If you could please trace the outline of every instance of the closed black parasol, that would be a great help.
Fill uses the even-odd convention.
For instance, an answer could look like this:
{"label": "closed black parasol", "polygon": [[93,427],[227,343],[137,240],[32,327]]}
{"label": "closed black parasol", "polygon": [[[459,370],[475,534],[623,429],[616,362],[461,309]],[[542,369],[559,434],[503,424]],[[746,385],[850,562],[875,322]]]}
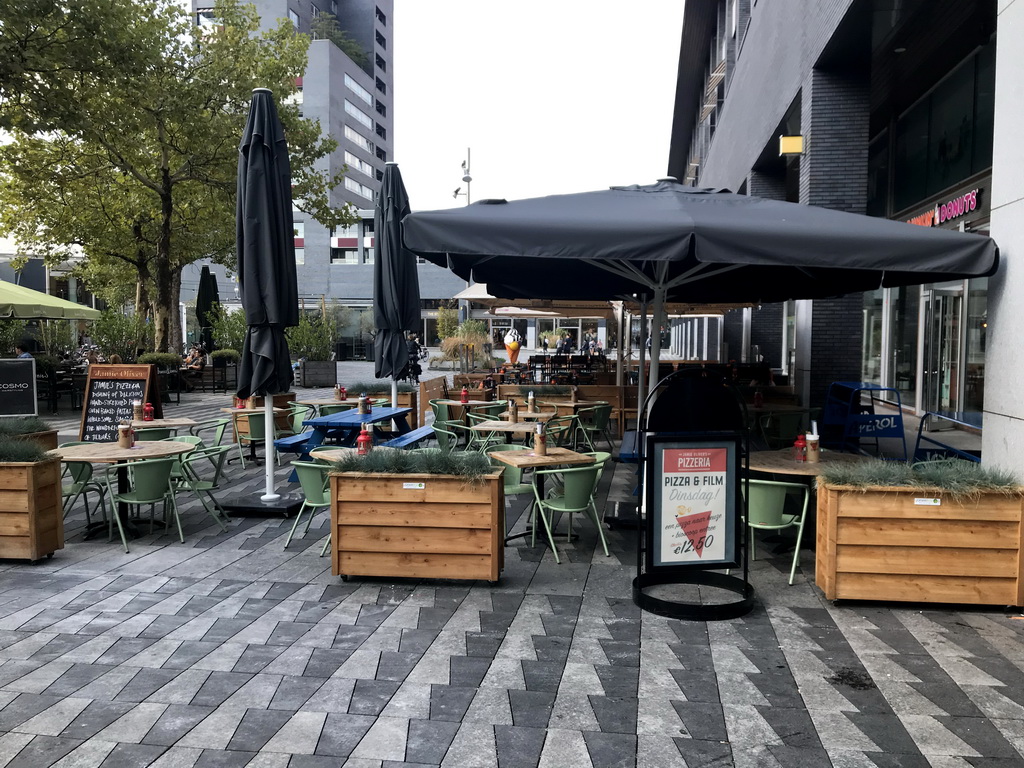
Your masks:
{"label": "closed black parasol", "polygon": [[377,378],[393,378],[393,401],[397,398],[395,381],[409,377],[410,363],[405,332],[418,330],[420,326],[420,298],[415,256],[402,245],[401,221],[410,211],[408,197],[397,163],[386,163],[375,207],[374,314],[377,332],[375,340],[375,374]]}
{"label": "closed black parasol", "polygon": [[196,305],[196,314],[199,325],[199,336],[200,340],[207,351],[213,351],[214,347],[212,325],[212,314],[214,307],[219,305],[219,293],[216,276],[210,270],[208,265],[203,265],[201,272],[197,290]]}
{"label": "closed black parasol", "polygon": [[260,88],[253,91],[250,111],[239,148],[236,219],[237,241],[237,270],[242,304],[248,325],[239,366],[237,395],[243,399],[255,394],[265,396],[267,441],[265,501],[279,498],[273,492],[273,416],[271,395],[289,391],[293,379],[285,329],[298,324],[298,303],[289,155],[282,126],[270,90]]}

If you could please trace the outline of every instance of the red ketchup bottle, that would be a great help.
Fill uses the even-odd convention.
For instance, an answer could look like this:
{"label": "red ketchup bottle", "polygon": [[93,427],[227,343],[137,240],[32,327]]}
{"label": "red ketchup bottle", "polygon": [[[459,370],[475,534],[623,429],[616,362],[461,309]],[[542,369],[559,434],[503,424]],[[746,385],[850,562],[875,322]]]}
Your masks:
{"label": "red ketchup bottle", "polygon": [[367,455],[370,451],[372,447],[372,436],[369,431],[366,424],[364,424],[356,441],[357,453],[359,455]]}
{"label": "red ketchup bottle", "polygon": [[804,434],[799,434],[796,439],[793,445],[793,461],[806,461],[807,457],[807,444]]}
{"label": "red ketchup bottle", "polygon": [[143,421],[153,421],[155,411],[154,407],[152,403],[146,402],[143,407]]}

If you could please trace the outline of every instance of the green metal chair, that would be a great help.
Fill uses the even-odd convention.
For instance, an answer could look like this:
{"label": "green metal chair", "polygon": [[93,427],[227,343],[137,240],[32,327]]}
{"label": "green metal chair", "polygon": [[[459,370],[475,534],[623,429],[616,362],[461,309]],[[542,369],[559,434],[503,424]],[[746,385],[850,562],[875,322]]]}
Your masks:
{"label": "green metal chair", "polygon": [[576,415],[567,415],[553,418],[548,420],[546,424],[546,430],[548,438],[548,445],[564,447],[569,446],[575,448],[575,439],[577,428],[578,419]]}
{"label": "green metal chair", "polygon": [[448,405],[446,403],[442,403],[438,398],[427,401],[433,411],[435,422],[439,421],[446,422],[450,421],[450,413]]}
{"label": "green metal chair", "polygon": [[[289,546],[299,523],[304,513],[308,510],[309,514],[303,533],[304,536],[308,531],[312,520],[318,510],[329,507],[331,503],[328,481],[328,474],[331,470],[331,466],[327,464],[297,461],[290,462],[294,468],[305,498],[292,526],[285,544],[285,550]],[[327,551],[325,547],[321,555]]]}
{"label": "green metal chair", "polygon": [[[554,515],[569,514],[567,541],[571,540],[572,514],[576,512],[591,512],[606,556],[609,554],[601,522],[591,503],[602,466],[597,463],[578,467],[565,468],[558,470],[535,470],[534,475],[535,518],[539,515],[553,553],[556,563],[560,563],[552,532],[555,522]],[[542,499],[537,483],[538,478],[561,475],[561,487],[554,495]],[[532,527],[531,545],[535,545],[536,537],[536,522]]]}
{"label": "green metal chair", "polygon": [[435,421],[432,425],[439,448],[447,453],[451,453],[457,449],[459,440],[459,436],[455,430],[451,429],[451,423],[446,421]]}
{"label": "green metal chair", "polygon": [[[227,427],[231,423],[231,418],[220,418],[201,422],[189,428],[189,435],[203,437],[203,447],[220,446]],[[209,432],[212,434],[206,435],[200,434],[201,433]]]}
{"label": "green metal chair", "polygon": [[338,403],[340,404],[321,405],[319,408],[319,416],[326,416],[353,409],[355,406],[351,404]]}
{"label": "green metal chair", "polygon": [[[503,479],[505,495],[516,495],[533,492],[533,484],[522,482],[523,470],[503,463],[492,457],[488,457],[491,465],[504,470]],[[523,451],[528,450],[526,446],[515,444],[497,444],[487,448],[487,453],[510,451]]]}
{"label": "green metal chair", "polygon": [[[64,462],[63,476],[71,480],[70,484],[62,484],[62,493],[63,513],[65,518],[81,496],[84,502],[87,526],[91,524],[91,516],[88,499],[88,492],[96,493],[99,498],[98,507],[105,520],[106,516],[105,496],[106,490],[98,480],[93,480],[94,472],[93,465],[88,462],[76,462]],[[72,441],[63,443],[59,447],[68,447],[83,444],[87,441]]]}
{"label": "green metal chair", "polygon": [[[249,430],[248,435],[240,434],[239,437],[240,452],[243,445],[247,446],[255,444],[256,446],[265,445],[267,436],[265,429],[265,413],[259,413],[247,414]],[[275,450],[272,445],[272,440],[277,438],[277,431],[275,427],[274,433],[271,437],[271,450]]]}
{"label": "green metal chair", "polygon": [[161,441],[176,436],[176,428],[166,427],[157,427],[155,428],[135,429],[135,437],[137,442],[150,441]]}
{"label": "green metal chair", "polygon": [[[791,527],[797,527],[797,534],[789,580],[789,584],[792,585],[799,560],[800,549],[810,496],[810,487],[804,484],[750,479],[745,485],[748,502],[748,514],[747,525],[752,529],[776,531]],[[786,514],[785,509],[786,498],[790,493],[800,498],[800,514]],[[751,559],[756,560],[754,531],[751,531],[750,540]]]}
{"label": "green metal chair", "polygon": [[129,490],[123,493],[117,493],[118,472],[124,467],[113,465],[105,468],[104,479],[113,508],[108,529],[108,540],[112,540],[114,522],[117,526],[125,552],[129,552],[126,536],[121,518],[117,511],[116,505],[121,503],[131,506],[140,507],[147,504],[151,506],[151,528],[152,526],[152,511],[157,503],[163,502],[165,513],[169,502],[177,525],[180,541],[184,541],[177,509],[171,475],[176,458],[158,458],[132,462],[129,474]]}
{"label": "green metal chair", "polygon": [[293,402],[289,402],[290,410],[289,417],[290,421],[288,429],[277,429],[277,437],[284,437],[299,434],[307,430],[303,422],[315,416],[316,410],[314,406],[304,405]]}
{"label": "green metal chair", "polygon": [[595,442],[600,436],[604,439],[610,451],[613,447],[609,427],[613,406],[609,403],[603,403],[581,409],[577,414],[578,420],[576,438],[581,438],[584,443],[588,445],[592,452],[595,447]]}
{"label": "green metal chair", "polygon": [[470,426],[454,424],[457,432],[463,431],[467,439],[466,444],[467,450],[479,452],[484,452],[493,446],[502,444],[505,438],[502,432],[476,431],[469,429],[471,425],[487,421],[496,421],[500,420],[498,416],[487,413],[476,413],[470,412],[466,415]]}
{"label": "green metal chair", "polygon": [[231,446],[214,446],[207,448],[198,448],[180,458],[181,474],[177,481],[178,487],[184,487],[194,492],[206,510],[223,530],[227,530],[228,515],[212,492],[218,489],[227,453],[231,450]]}

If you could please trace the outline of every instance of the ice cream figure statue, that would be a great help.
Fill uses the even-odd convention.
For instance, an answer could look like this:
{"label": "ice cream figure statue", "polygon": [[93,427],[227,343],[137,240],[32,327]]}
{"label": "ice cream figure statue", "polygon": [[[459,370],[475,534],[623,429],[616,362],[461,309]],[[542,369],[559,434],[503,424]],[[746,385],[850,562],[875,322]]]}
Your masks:
{"label": "ice cream figure statue", "polygon": [[520,333],[514,328],[510,328],[505,335],[503,340],[509,357],[509,362],[513,364],[517,363],[522,338]]}

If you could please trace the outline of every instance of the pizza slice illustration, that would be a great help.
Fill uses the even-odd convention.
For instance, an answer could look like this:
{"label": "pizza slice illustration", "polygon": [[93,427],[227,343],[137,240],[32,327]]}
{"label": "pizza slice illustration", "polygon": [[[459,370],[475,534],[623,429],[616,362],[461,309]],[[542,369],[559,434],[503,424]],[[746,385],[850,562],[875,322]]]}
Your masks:
{"label": "pizza slice illustration", "polygon": [[676,521],[691,544],[698,557],[702,557],[706,537],[711,515],[711,510],[694,513],[691,508],[680,504],[677,508]]}

